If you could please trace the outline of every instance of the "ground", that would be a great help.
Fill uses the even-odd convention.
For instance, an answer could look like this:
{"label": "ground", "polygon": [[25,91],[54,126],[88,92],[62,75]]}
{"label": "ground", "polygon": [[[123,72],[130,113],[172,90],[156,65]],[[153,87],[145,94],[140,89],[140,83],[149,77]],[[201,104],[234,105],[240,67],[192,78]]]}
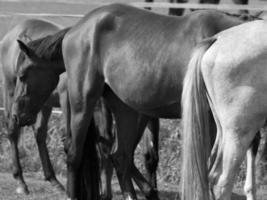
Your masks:
{"label": "ground", "polygon": [[[25,175],[25,179],[27,182],[31,193],[28,195],[19,195],[15,194],[16,185],[14,180],[11,174],[4,173],[0,173],[0,200],[63,200],[64,196],[54,191],[51,187],[48,182],[45,182],[40,174],[32,173],[31,174],[27,173]],[[160,186],[160,199],[165,200],[174,200],[177,194],[177,187],[179,186],[174,185],[174,186],[161,183]],[[120,193],[118,183],[114,180],[113,182],[114,196],[113,200],[122,200],[122,197]],[[60,178],[61,182],[65,183],[65,178]],[[139,195],[139,200],[146,200],[141,196]]]}
{"label": "ground", "polygon": [[[27,181],[30,191],[30,195],[18,195],[14,193],[16,186],[15,182],[11,174],[4,173],[0,173],[0,200],[65,200],[64,196],[57,193],[52,189],[48,182],[46,182],[42,179],[42,175],[39,173],[25,173],[25,180]],[[171,185],[166,183],[160,182],[159,185],[159,194],[161,200],[174,200],[178,194],[177,192],[178,185]],[[113,182],[114,197],[113,200],[122,200],[122,197],[120,193],[118,184],[115,179]],[[258,200],[266,200],[267,192],[267,186],[258,188]],[[236,192],[233,196],[232,200],[244,200],[246,199],[242,192],[241,188],[238,188],[234,191]],[[143,196],[138,192],[139,200],[145,200]],[[61,182],[65,183],[65,178],[60,177]]]}

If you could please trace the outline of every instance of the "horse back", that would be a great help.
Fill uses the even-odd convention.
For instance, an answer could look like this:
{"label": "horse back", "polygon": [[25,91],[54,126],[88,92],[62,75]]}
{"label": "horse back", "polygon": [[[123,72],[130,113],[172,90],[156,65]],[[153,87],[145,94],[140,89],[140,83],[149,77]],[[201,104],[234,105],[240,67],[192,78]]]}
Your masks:
{"label": "horse back", "polygon": [[[176,90],[180,96],[182,88],[182,81],[194,46],[204,38],[215,34],[219,31],[242,22],[239,20],[222,20],[222,14],[219,14],[214,11],[201,11],[182,17],[173,17],[156,14],[151,12],[125,5],[116,4],[98,8],[87,15],[67,33],[63,41],[64,60],[66,57],[67,69],[71,66],[68,73],[72,74],[76,74],[78,80],[86,84],[89,74],[97,73],[123,102],[139,110],[146,112],[147,108],[163,112],[166,108],[179,112],[176,107],[180,106],[180,101],[175,92]],[[212,23],[212,19],[218,21]],[[73,66],[80,66],[75,69]]]}

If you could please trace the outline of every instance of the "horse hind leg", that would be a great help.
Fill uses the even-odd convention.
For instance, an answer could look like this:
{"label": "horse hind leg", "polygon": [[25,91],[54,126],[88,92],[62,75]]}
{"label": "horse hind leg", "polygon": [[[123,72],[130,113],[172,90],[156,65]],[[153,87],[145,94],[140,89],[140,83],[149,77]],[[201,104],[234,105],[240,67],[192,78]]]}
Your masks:
{"label": "horse hind leg", "polygon": [[117,132],[116,133],[115,143],[112,151],[111,154],[112,161],[115,168],[123,196],[123,199],[128,200],[137,200],[136,192],[135,192],[131,178],[132,178],[131,173],[132,175],[132,154],[129,154],[128,150],[127,149],[132,147],[127,145],[130,140],[132,143],[132,138],[136,132],[135,129],[136,129],[135,125],[133,128],[131,124],[136,124],[136,117],[128,115],[127,113],[118,113],[115,110],[114,114],[116,121]]}
{"label": "horse hind leg", "polygon": [[50,182],[52,186],[56,191],[63,192],[65,191],[63,185],[58,181],[56,177],[49,157],[48,150],[46,145],[47,129],[48,121],[51,114],[52,108],[53,107],[44,106],[38,115],[37,120],[33,128],[37,144],[42,165],[44,173],[45,179],[46,180]]}
{"label": "horse hind leg", "polygon": [[[137,168],[135,165],[133,160],[132,159],[133,172],[132,170],[133,178],[134,180],[140,189],[144,194],[148,200],[154,200],[158,199],[158,194],[156,186],[157,186],[156,179],[156,172],[158,161],[158,140],[159,124],[159,120],[155,118],[150,118],[146,116],[139,114],[138,124],[136,137],[134,141],[132,150],[132,154],[133,156],[137,145],[139,142],[144,132],[146,125],[149,125],[150,131],[153,133],[149,136],[152,136],[152,140],[150,140],[150,151],[149,155],[153,157],[150,161],[149,159],[151,165],[147,166],[150,174],[151,180],[147,181]],[[151,143],[152,141],[153,145],[151,147]]]}
{"label": "horse hind leg", "polygon": [[[246,152],[255,136],[257,131],[254,131],[261,127],[259,124],[260,119],[258,121],[254,119],[254,123],[252,122],[253,120],[246,120],[251,123],[238,123],[242,125],[240,126],[236,124],[228,126],[224,125],[222,128],[222,140],[220,145],[218,149],[216,161],[215,161],[209,176],[210,181],[212,188],[212,194],[216,200],[230,200],[236,174],[245,156]],[[245,124],[250,124],[250,127],[241,126]]]}
{"label": "horse hind leg", "polygon": [[159,119],[157,118],[151,118],[148,122],[148,130],[149,128],[150,132],[145,132],[144,135],[144,154],[145,166],[147,173],[147,178],[149,182],[153,187],[153,188],[157,189],[157,175],[156,173],[158,165],[159,158],[158,153],[158,147],[159,127]]}
{"label": "horse hind leg", "polygon": [[109,156],[107,155],[101,155],[102,159],[101,157],[100,171],[101,169],[101,200],[111,200],[112,198],[112,190],[111,186],[113,171],[113,165],[111,160]]}
{"label": "horse hind leg", "polygon": [[254,139],[253,140],[251,145],[247,152],[247,168],[246,179],[244,187],[244,191],[246,195],[247,200],[256,200],[256,190],[255,171],[255,160],[260,142],[261,137],[259,132],[258,131]]}

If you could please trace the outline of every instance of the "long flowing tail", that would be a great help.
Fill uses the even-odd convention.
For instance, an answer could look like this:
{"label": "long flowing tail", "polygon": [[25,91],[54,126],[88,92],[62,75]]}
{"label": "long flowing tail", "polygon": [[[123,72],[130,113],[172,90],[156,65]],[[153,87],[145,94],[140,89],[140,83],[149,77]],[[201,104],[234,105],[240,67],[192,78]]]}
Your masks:
{"label": "long flowing tail", "polygon": [[207,163],[210,149],[209,144],[210,137],[209,134],[209,106],[207,98],[207,93],[201,70],[201,62],[204,55],[207,50],[216,40],[215,38],[211,38],[200,43],[192,55],[184,81],[182,97],[182,103],[183,135],[183,155],[182,178],[182,200],[209,200],[209,193],[208,170]]}

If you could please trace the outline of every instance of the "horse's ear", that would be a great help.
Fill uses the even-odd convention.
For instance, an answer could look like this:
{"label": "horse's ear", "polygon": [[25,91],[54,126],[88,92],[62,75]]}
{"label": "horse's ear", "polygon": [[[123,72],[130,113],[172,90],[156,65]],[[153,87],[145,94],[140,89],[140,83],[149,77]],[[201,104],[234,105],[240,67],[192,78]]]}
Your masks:
{"label": "horse's ear", "polygon": [[21,50],[22,51],[30,58],[35,58],[36,56],[33,50],[26,45],[23,41],[19,40],[17,40],[19,47]]}

